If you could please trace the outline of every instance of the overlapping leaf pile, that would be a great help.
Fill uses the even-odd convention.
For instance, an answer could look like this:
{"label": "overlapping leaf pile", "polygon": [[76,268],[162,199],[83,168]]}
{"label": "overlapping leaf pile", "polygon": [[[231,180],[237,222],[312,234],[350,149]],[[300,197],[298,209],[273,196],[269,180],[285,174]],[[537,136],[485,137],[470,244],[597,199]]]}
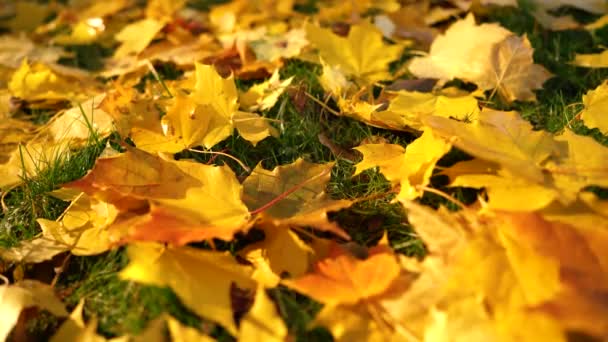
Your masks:
{"label": "overlapping leaf pile", "polygon": [[[448,1],[437,6],[428,1],[319,1],[316,15],[294,11],[308,1],[234,1],[197,11],[183,1],[150,0],[144,7],[133,1],[76,1],[70,6],[21,1],[2,7],[6,34],[0,36],[0,187],[3,199],[57,161],[66,161],[90,142],[108,144],[85,176],[63,184],[49,195],[70,203],[57,219],[37,218],[41,234],[0,251],[6,265],[41,263],[60,255],[90,256],[125,247],[130,261],[119,277],[138,283],[170,288],[190,311],[242,341],[284,341],[291,334],[268,290],[281,285],[324,304],[312,323],[327,328],[336,341],[567,341],[573,331],[601,340],[608,337],[608,202],[590,189],[608,188],[608,148],[588,136],[577,135],[567,128],[555,135],[535,128],[516,111],[506,111],[515,103],[532,102],[552,73],[534,61],[531,41],[493,22],[481,22],[484,15],[502,6],[518,6],[515,1]],[[405,208],[407,219],[428,250],[423,260],[396,253],[385,236],[376,246],[352,248],[349,234],[329,215],[365,199],[332,197],[326,192],[335,162],[319,163],[301,159],[268,170],[262,165],[239,165],[237,172],[225,164],[204,163],[183,157],[204,154],[230,156],[231,151],[215,148],[226,139],[245,139],[253,148],[261,141],[282,135],[282,121],[264,117],[281,100],[311,102],[318,109],[396,133],[409,132],[415,139],[406,146],[370,140],[354,148],[362,155],[352,177],[375,167],[391,185],[393,199]],[[32,279],[20,279],[14,273],[0,289],[0,339],[6,339],[18,322],[22,309],[36,306],[64,319],[53,340],[104,340],[97,332],[97,318],[83,313],[84,297],[70,314],[51,286]],[[608,11],[604,1],[535,1],[532,15],[547,29],[598,29],[608,22],[604,16],[585,27],[569,16],[556,16],[554,10],[565,4],[600,16]],[[120,339],[212,340],[207,330],[188,327],[167,314],[149,323],[140,337],[123,335]],[[582,96],[583,109],[576,119],[606,135],[608,129],[606,81]],[[282,69],[289,58],[320,65],[319,82],[326,94],[320,98],[302,91],[292,77],[282,77]],[[111,51],[96,72],[59,64],[70,57],[70,47],[95,43]],[[463,204],[432,186],[431,177],[449,177],[449,186],[479,189],[475,202]],[[419,199],[432,191],[461,207],[456,211],[421,205]],[[598,55],[578,55],[571,63],[588,67],[607,67],[605,52]],[[23,114],[38,110],[55,112],[48,123],[36,126]],[[438,162],[456,148],[471,157],[439,168]],[[156,67],[170,63],[184,75],[164,80]],[[216,246],[220,241],[242,241],[244,246],[230,252]],[[243,292],[249,303],[236,312],[236,290]],[[264,233],[254,243],[243,238],[251,230]]]}

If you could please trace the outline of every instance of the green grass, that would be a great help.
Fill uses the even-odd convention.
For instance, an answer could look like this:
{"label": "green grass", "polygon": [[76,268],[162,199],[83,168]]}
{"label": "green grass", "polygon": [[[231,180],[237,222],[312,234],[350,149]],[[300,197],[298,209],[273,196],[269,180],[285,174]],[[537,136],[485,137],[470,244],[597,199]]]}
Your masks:
{"label": "green grass", "polygon": [[[76,151],[64,153],[37,166],[41,170],[35,177],[25,177],[22,185],[8,192],[4,199],[6,205],[8,209],[0,214],[0,247],[6,248],[18,244],[20,240],[30,239],[40,232],[36,218],[55,219],[66,209],[67,203],[49,195],[48,192],[59,188],[61,184],[83,177],[90,168],[94,165],[95,161],[105,146],[105,139],[91,139],[85,147]],[[27,153],[27,149],[23,148],[23,153]]]}
{"label": "green grass", "polygon": [[[392,202],[389,183],[377,170],[368,170],[353,178],[355,160],[339,158],[326,146],[319,141],[318,134],[323,134],[342,149],[349,150],[371,136],[379,136],[392,143],[405,146],[416,137],[408,133],[392,132],[371,127],[349,118],[335,116],[313,101],[293,101],[298,88],[323,101],[323,92],[316,78],[320,71],[319,66],[291,59],[281,70],[282,78],[294,76],[293,89],[287,94],[282,95],[275,107],[262,114],[276,121],[281,136],[263,140],[255,147],[236,134],[213,148],[230,154],[252,168],[260,163],[268,169],[303,158],[313,162],[336,162],[326,192],[335,199],[363,199],[349,208],[329,215],[349,233],[354,243],[372,247],[386,232],[395,251],[405,255],[424,257],[425,247],[408,224],[405,213],[401,206]],[[592,136],[601,143],[608,145],[608,138],[573,119],[580,109],[581,96],[608,77],[608,70],[579,68],[568,64],[576,53],[597,52],[596,45],[608,45],[608,28],[592,33],[581,31],[549,32],[540,28],[526,9],[500,9],[489,14],[485,21],[496,21],[514,32],[527,35],[535,49],[535,60],[549,69],[556,77],[548,81],[537,94],[538,102],[507,105],[495,97],[493,107],[517,110],[537,128],[557,133],[569,126],[577,133]],[[211,325],[188,311],[170,289],[138,285],[118,278],[118,272],[129,262],[123,249],[117,249],[94,257],[72,257],[57,284],[59,293],[71,309],[81,298],[85,299],[85,316],[99,318],[99,332],[108,337],[140,333],[149,321],[166,311],[189,326]],[[69,181],[82,177],[92,166],[105,145],[106,140],[93,139],[83,148],[50,162],[36,177],[26,179],[23,185],[11,191],[4,200],[9,209],[0,215],[0,246],[7,248],[39,233],[35,218],[55,219],[68,204],[49,196],[48,192]],[[324,328],[311,329],[310,324],[321,305],[284,287],[278,287],[269,291],[292,334],[298,341],[328,341],[332,338]],[[99,68],[99,59],[111,53],[100,46],[73,46],[73,58],[62,60],[64,64],[93,70]],[[469,189],[447,188],[445,177],[435,176],[432,180],[433,186],[466,203],[474,201],[478,192]],[[230,158],[182,152],[177,158],[192,158],[204,163],[213,158],[216,164],[228,164],[241,179],[248,173]],[[232,242],[215,244],[221,249],[235,254],[249,243],[260,239],[259,231],[254,230]],[[44,314],[32,324],[32,337],[49,333],[58,324]],[[435,194],[426,193],[420,201],[434,207],[442,205],[456,211],[456,205]],[[156,68],[163,80],[181,77],[181,72],[170,64],[157,64]],[[455,149],[439,161],[441,166],[448,166],[470,157]],[[187,3],[194,8],[207,8],[218,1],[191,0]],[[232,339],[222,328],[214,328],[213,336],[227,342]],[[314,11],[316,1],[307,1],[299,10]],[[150,82],[158,82],[148,74],[139,84],[142,89]],[[47,120],[51,113],[33,113],[42,121]],[[406,53],[394,68],[406,62],[409,57]],[[252,82],[239,82],[239,87],[246,88]],[[595,188],[594,192],[608,195],[606,190]],[[206,249],[206,243],[195,245]],[[459,81],[454,85],[467,86]]]}
{"label": "green grass", "polygon": [[107,336],[120,336],[126,334],[139,334],[145,327],[147,322],[160,316],[163,312],[167,312],[185,324],[198,327],[201,323],[200,319],[181,304],[173,292],[166,288],[140,285],[132,282],[119,279],[118,272],[127,265],[128,259],[123,249],[116,249],[101,255],[90,257],[73,257],[61,277],[57,287],[60,293],[65,294],[65,301],[69,307],[74,307],[81,299],[85,300],[84,314],[86,318],[97,317],[99,322],[98,331]]}

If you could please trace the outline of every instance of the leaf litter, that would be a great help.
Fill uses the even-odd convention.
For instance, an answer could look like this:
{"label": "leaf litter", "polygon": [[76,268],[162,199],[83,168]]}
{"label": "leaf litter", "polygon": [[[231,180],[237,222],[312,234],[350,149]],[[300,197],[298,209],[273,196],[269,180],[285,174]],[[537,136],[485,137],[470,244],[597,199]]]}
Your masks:
{"label": "leaf litter", "polygon": [[[20,0],[2,10],[0,43],[7,48],[0,55],[0,190],[4,218],[12,212],[5,202],[46,174],[45,170],[68,161],[90,143],[101,147],[94,163],[42,194],[67,204],[55,215],[31,214],[39,230],[29,238],[1,243],[2,275],[0,310],[5,318],[0,339],[16,340],[28,334],[24,329],[34,306],[63,321],[44,338],[55,340],[213,340],[221,330],[228,338],[246,341],[286,341],[299,336],[277,291],[286,291],[323,305],[303,330],[322,325],[335,341],[391,340],[408,341],[569,341],[573,333],[599,340],[608,339],[608,253],[607,202],[601,194],[608,186],[607,147],[591,137],[579,135],[570,122],[554,134],[537,129],[517,110],[521,103],[534,103],[554,74],[535,60],[534,40],[487,19],[492,11],[515,10],[516,1],[423,1],[416,5],[395,1],[236,1],[199,7],[185,1],[151,0],[144,4],[127,1],[41,4]],[[125,249],[130,261],[118,274],[121,281],[170,289],[189,312],[205,322],[187,326],[167,312],[148,322],[146,329],[110,336],[98,328],[98,318],[87,309],[86,295],[69,306],[57,283],[69,276],[70,257],[85,258]],[[322,126],[332,120],[349,120],[377,135],[348,142],[335,133],[311,132],[318,146],[329,146],[335,158],[281,158],[269,155],[250,165],[236,157],[235,140],[253,154],[279,142],[286,132],[285,106],[301,111],[311,106]],[[412,234],[426,246],[424,258],[397,253],[390,232],[367,246],[352,241],[372,227],[341,227],[338,212],[358,212],[378,198],[404,210],[399,234]],[[606,24],[604,2],[535,1],[526,14],[547,30],[582,28],[594,32]],[[606,134],[606,81],[581,91],[579,111],[572,121]],[[338,196],[327,189],[343,163],[350,164],[348,178],[363,181],[375,171],[385,178],[387,189],[367,196]],[[100,57],[101,70],[86,70],[62,64],[77,45],[101,47],[113,52]],[[573,55],[568,64],[600,69],[607,65],[602,53]],[[598,20],[588,25],[558,11],[565,4]],[[59,261],[50,280],[22,270]],[[285,72],[292,61],[317,67],[304,77]],[[450,194],[461,188],[476,188],[475,198],[463,202]],[[52,112],[49,122],[34,122],[33,113]],[[167,65],[180,71],[169,78],[156,69]],[[456,149],[468,156],[445,165]],[[408,144],[382,137],[410,136]],[[319,87],[315,92],[302,82],[310,79]],[[444,199],[429,207],[430,194]]]}

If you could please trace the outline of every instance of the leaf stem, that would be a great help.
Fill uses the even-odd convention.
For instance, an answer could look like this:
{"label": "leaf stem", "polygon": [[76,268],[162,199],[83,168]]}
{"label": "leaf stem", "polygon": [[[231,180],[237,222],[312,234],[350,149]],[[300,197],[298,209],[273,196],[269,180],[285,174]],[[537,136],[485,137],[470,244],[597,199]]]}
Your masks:
{"label": "leaf stem", "polygon": [[239,164],[246,172],[251,172],[251,169],[240,160],[237,158],[227,153],[216,151],[204,151],[193,149],[188,149],[188,151],[189,151],[202,154],[208,154],[221,155],[229,158],[233,160]]}

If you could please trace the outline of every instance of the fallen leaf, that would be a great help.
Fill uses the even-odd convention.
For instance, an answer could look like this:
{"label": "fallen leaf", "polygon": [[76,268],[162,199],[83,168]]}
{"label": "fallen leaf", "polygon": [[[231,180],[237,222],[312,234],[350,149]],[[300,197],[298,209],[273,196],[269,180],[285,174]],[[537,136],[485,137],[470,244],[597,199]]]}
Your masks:
{"label": "fallen leaf", "polygon": [[360,301],[370,299],[385,292],[399,275],[400,268],[393,254],[385,251],[372,252],[366,260],[360,260],[344,251],[329,258],[321,260],[314,265],[314,272],[291,280],[284,280],[283,284],[328,305],[333,306],[341,304],[355,304]]}
{"label": "fallen leaf", "polygon": [[120,273],[120,278],[157,286],[169,286],[189,309],[205,318],[210,319],[220,324],[232,334],[236,334],[238,330],[234,321],[231,306],[230,289],[233,284],[244,289],[252,289],[256,287],[254,281],[250,279],[251,268],[238,264],[230,255],[219,252],[197,249],[190,247],[173,248],[151,243],[132,244],[127,248],[130,262]]}
{"label": "fallen leaf", "polygon": [[346,38],[338,36],[330,31],[311,24],[306,24],[307,39],[317,48],[322,59],[331,66],[339,65],[346,74],[354,77],[365,84],[370,84],[380,80],[389,79],[388,64],[399,58],[403,49],[401,45],[387,45],[382,40],[382,35],[374,25],[363,21],[361,24],[352,26]]}
{"label": "fallen leaf", "polygon": [[[445,33],[437,37],[431,46],[428,56],[414,58],[409,66],[409,70],[418,78],[434,78],[446,81],[457,78],[476,83],[483,83],[489,79],[491,84],[483,84],[487,87],[491,87],[495,77],[489,68],[489,63],[492,59],[492,52],[494,45],[499,43],[509,36],[511,32],[497,24],[492,23],[476,25],[474,16],[470,13],[466,18],[451,25]],[[467,39],[463,37],[476,37],[476,39]]]}
{"label": "fallen leaf", "polygon": [[272,108],[276,103],[281,95],[291,83],[293,79],[293,77],[283,80],[284,81],[279,80],[279,73],[275,72],[267,81],[253,85],[245,92],[239,94],[239,100],[241,108],[248,111],[263,111]]}
{"label": "fallen leaf", "polygon": [[[501,97],[509,102],[517,100],[524,101],[536,101],[536,97],[532,90],[540,89],[545,81],[552,76],[542,65],[534,64],[533,57],[533,49],[527,37],[510,36],[494,46],[492,53],[492,69],[496,77],[495,84],[490,87],[496,90]],[[487,86],[480,85],[484,90]]]}
{"label": "fallen leaf", "polygon": [[94,255],[102,253],[110,249],[116,241],[112,241],[112,237],[108,228],[117,219],[118,213],[117,208],[110,204],[91,198],[83,194],[73,200],[71,204],[68,208],[61,216],[61,220],[57,221],[42,219],[37,220],[43,232],[42,240],[53,240],[64,246],[65,250],[69,250],[73,255]]}
{"label": "fallen leaf", "polygon": [[604,68],[608,67],[608,50],[601,51],[603,52],[592,54],[575,54],[575,60],[571,63],[577,66],[583,67],[594,68]]}
{"label": "fallen leaf", "polygon": [[588,128],[597,128],[604,134],[608,133],[608,114],[607,116],[602,108],[608,106],[608,82],[604,82],[596,88],[587,92],[583,97],[584,109],[579,113],[580,117]]}
{"label": "fallen leaf", "polygon": [[333,163],[321,164],[310,163],[298,158],[294,163],[276,167],[273,171],[265,170],[260,163],[243,183],[243,200],[251,212],[258,212],[260,221],[269,223],[275,226],[309,226],[316,229],[328,231],[347,239],[348,235],[334,223],[328,220],[327,212],[334,211],[350,206],[351,200],[331,200],[324,191],[329,179]]}
{"label": "fallen leaf", "polygon": [[[135,226],[127,239],[161,241],[170,242],[177,245],[182,245],[190,242],[216,238],[231,240],[237,231],[246,231],[252,224],[247,206],[241,200],[242,187],[231,170],[226,166],[219,167],[192,162],[181,161],[174,164],[183,171],[200,182],[187,190],[183,196],[173,196],[166,198],[155,198],[148,219]],[[169,190],[174,184],[167,184]]]}
{"label": "fallen leaf", "polygon": [[[409,67],[410,71],[418,77],[435,78],[446,81],[456,78],[475,83],[483,90],[495,89],[505,100],[510,102],[515,100],[532,101],[536,99],[532,90],[540,88],[545,81],[550,77],[550,73],[543,67],[533,63],[532,55],[533,51],[526,37],[520,38],[497,24],[486,24],[476,25],[472,14],[454,24],[443,35],[438,37],[432,44],[429,56],[414,58]],[[474,40],[464,38],[472,36],[478,37]]]}
{"label": "fallen leaf", "polygon": [[279,315],[275,306],[268,296],[264,287],[258,285],[253,305],[247,314],[243,318],[240,323],[238,341],[274,341],[278,342],[285,341],[288,331],[283,320]]}
{"label": "fallen leaf", "polygon": [[530,123],[524,120],[515,112],[504,112],[492,110],[484,110],[480,114],[478,122],[469,124],[437,116],[429,116],[424,119],[424,123],[431,128],[435,134],[443,137],[455,146],[476,157],[495,162],[508,169],[513,173],[521,176],[533,182],[543,183],[545,178],[541,164],[557,152],[558,148],[551,135],[542,131],[534,131]]}
{"label": "fallen leaf", "polygon": [[441,116],[448,118],[452,117],[460,120],[469,122],[476,121],[480,112],[478,102],[472,95],[454,96],[437,95],[429,93],[424,93],[412,91],[398,91],[396,97],[389,101],[389,107],[384,111],[376,112],[371,115],[372,122],[378,122],[395,129],[401,129],[408,127],[418,130],[423,130],[422,118],[429,115]]}
{"label": "fallen leaf", "polygon": [[[47,66],[41,63],[35,62],[31,64],[24,58],[20,67],[15,71],[10,80],[8,87],[12,95],[30,101],[43,101],[78,100],[87,97],[87,93],[86,88],[82,82],[59,75]],[[80,85],[75,87],[75,82]]]}
{"label": "fallen leaf", "polygon": [[35,280],[24,280],[11,285],[8,284],[0,285],[0,309],[3,319],[0,325],[0,340],[6,340],[10,332],[17,322],[20,314],[23,309],[35,306],[48,311],[57,316],[62,317],[68,316],[63,303],[57,298],[52,287]]}
{"label": "fallen leaf", "polygon": [[119,32],[115,35],[115,39],[122,44],[114,51],[114,58],[122,58],[131,55],[137,55],[146,48],[165,25],[165,22],[156,20],[151,18],[147,18],[132,23],[126,26]]}
{"label": "fallen leaf", "polygon": [[55,118],[47,127],[49,133],[55,141],[73,141],[71,140],[85,141],[94,135],[98,135],[103,138],[111,133],[114,128],[114,123],[113,118],[99,107],[105,97],[105,93],[92,98],[85,102],[79,104],[55,117]]}
{"label": "fallen leaf", "polygon": [[74,309],[67,320],[63,322],[55,334],[50,339],[51,342],[72,341],[104,342],[106,341],[115,342],[125,342],[129,341],[129,337],[125,336],[107,339],[97,333],[97,318],[93,318],[86,324],[84,323],[83,316],[84,300],[81,299],[78,305]]}
{"label": "fallen leaf", "polygon": [[358,146],[360,147],[354,148],[363,154],[363,160],[356,165],[355,176],[362,171],[373,166],[378,166],[381,173],[390,181],[394,184],[400,184],[400,191],[396,198],[401,199],[413,199],[422,195],[424,191],[422,188],[428,185],[435,165],[440,158],[450,150],[451,144],[447,143],[444,139],[434,136],[430,130],[426,130],[422,136],[407,146],[405,150],[400,146],[387,144],[373,144]]}
{"label": "fallen leaf", "polygon": [[171,162],[134,148],[128,148],[125,153],[98,158],[93,168],[81,179],[66,184],[63,186],[79,189],[92,196],[98,196],[106,199],[110,202],[117,202],[126,197],[139,199],[174,198],[183,198],[188,190],[201,185],[200,180],[180,169],[179,163]]}
{"label": "fallen leaf", "polygon": [[[258,274],[260,281],[271,287],[278,285],[282,276],[287,274],[294,278],[302,275],[307,272],[312,263],[313,249],[309,246],[295,233],[287,227],[280,226],[264,225],[263,229],[265,236],[264,241],[253,244],[249,246],[243,251],[243,255],[255,265]],[[267,267],[269,270],[262,270]]]}

